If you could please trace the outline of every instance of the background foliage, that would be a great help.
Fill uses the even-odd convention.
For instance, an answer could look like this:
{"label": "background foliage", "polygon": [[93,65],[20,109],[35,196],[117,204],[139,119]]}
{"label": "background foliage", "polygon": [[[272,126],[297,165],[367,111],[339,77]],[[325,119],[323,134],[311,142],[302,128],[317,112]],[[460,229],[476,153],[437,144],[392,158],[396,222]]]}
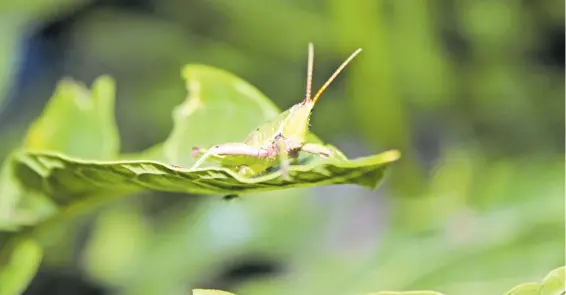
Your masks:
{"label": "background foliage", "polygon": [[[269,1],[269,5],[256,1],[104,1],[50,0],[0,3],[0,61],[0,152],[3,158],[23,143],[34,145],[24,137],[27,129],[41,111],[61,78],[70,77],[89,85],[103,73],[116,78],[116,109],[107,111],[115,114],[120,139],[111,139],[103,149],[98,139],[74,134],[68,137],[77,154],[96,158],[115,154],[118,141],[121,154],[134,155],[166,139],[174,125],[171,110],[185,99],[186,89],[179,72],[186,63],[208,64],[232,72],[256,86],[283,110],[303,97],[307,41],[315,42],[315,89],[351,51],[360,46],[365,50],[321,98],[311,122],[313,131],[326,142],[334,144],[350,157],[364,156],[390,149],[400,149],[403,156],[378,192],[346,186],[297,189],[247,195],[240,200],[221,202],[217,199],[170,193],[141,193],[108,204],[97,211],[50,229],[40,271],[26,293],[70,294],[80,292],[134,294],[188,294],[191,288],[219,288],[239,294],[340,294],[371,291],[429,289],[448,294],[502,294],[521,282],[540,280],[548,271],[564,264],[564,5],[562,1],[476,1],[466,0],[422,1]],[[243,122],[233,121],[222,128],[237,128]],[[44,144],[56,144],[42,130]],[[108,134],[118,134],[111,125],[106,127]]]}

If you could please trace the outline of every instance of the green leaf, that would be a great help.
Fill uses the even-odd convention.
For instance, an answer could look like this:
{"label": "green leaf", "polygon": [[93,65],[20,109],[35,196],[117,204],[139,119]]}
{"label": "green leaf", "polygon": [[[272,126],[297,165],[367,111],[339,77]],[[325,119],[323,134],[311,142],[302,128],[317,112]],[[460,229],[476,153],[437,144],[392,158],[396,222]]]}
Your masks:
{"label": "green leaf", "polygon": [[556,269],[549,273],[542,283],[540,287],[540,295],[562,295],[566,293],[565,279],[566,271],[566,267],[561,267]]}
{"label": "green leaf", "polygon": [[38,269],[43,255],[43,251],[40,245],[33,239],[25,236],[22,236],[9,240],[8,244],[4,245],[0,253],[0,284],[0,295],[6,295],[21,294],[34,276]]}
{"label": "green leaf", "polygon": [[521,284],[515,287],[505,294],[506,295],[561,295],[566,294],[565,277],[565,267],[559,267],[548,274],[541,283],[535,283],[533,282]]}
{"label": "green leaf", "polygon": [[61,152],[67,155],[87,159],[98,160],[113,159],[119,153],[119,136],[114,117],[115,83],[110,77],[102,76],[94,82],[91,91],[83,85],[70,79],[61,80],[43,113],[29,128],[25,142],[25,147],[32,150],[39,150]]}
{"label": "green leaf", "polygon": [[[143,190],[154,190],[200,194],[209,194],[250,193],[300,187],[311,187],[319,185],[342,184],[356,184],[372,189],[376,188],[383,176],[386,167],[399,158],[399,152],[392,151],[373,156],[347,161],[329,161],[320,163],[290,166],[289,172],[292,178],[289,182],[283,180],[279,171],[252,178],[244,177],[228,169],[222,168],[210,168],[191,170],[178,168],[153,161],[120,161],[114,162],[88,161],[68,157],[60,154],[24,151],[16,156],[18,176],[26,185],[45,192],[51,196],[53,200],[61,205],[67,204],[80,196],[90,195],[103,191],[127,193]],[[29,181],[37,178],[39,181]]]}
{"label": "green leaf", "polygon": [[[516,286],[504,295],[562,295],[566,293],[565,280],[565,267],[560,267],[549,273],[542,283],[526,283]],[[421,290],[419,291],[406,291],[402,292],[388,291],[384,291],[369,293],[365,295],[445,295],[438,292],[426,290]],[[231,293],[223,293],[224,291],[213,290],[194,289],[193,294],[203,295],[208,294],[233,294]],[[205,293],[200,293],[201,290]],[[213,293],[218,291],[220,293]],[[206,293],[211,291],[212,293]],[[194,292],[198,290],[199,292]]]}
{"label": "green leaf", "polygon": [[208,289],[193,289],[192,292],[193,295],[235,295],[235,294],[228,292],[220,290]]}
{"label": "green leaf", "polygon": [[187,99],[173,111],[174,127],[171,134],[164,144],[164,152],[167,159],[173,163],[183,166],[190,166],[194,161],[191,154],[191,149],[195,146],[207,147],[219,143],[235,141],[241,141],[262,122],[280,113],[276,106],[254,87],[235,76],[225,71],[204,65],[188,65],[182,69],[182,75],[185,79],[188,92]]}
{"label": "green leaf", "polygon": [[[95,81],[91,91],[81,84],[70,79],[66,79],[60,82],[42,114],[29,128],[24,145],[25,149],[58,152],[73,156],[97,160],[112,159],[117,156],[119,149],[119,137],[114,118],[114,107],[115,87],[114,82],[110,77],[102,76]],[[20,165],[16,159],[17,152],[13,152],[3,164],[0,176],[0,230],[9,231],[19,230],[26,226],[30,227],[56,214],[59,208],[51,195],[39,185],[43,181],[41,176]],[[7,244],[2,248],[0,268],[0,294],[20,294],[35,274],[43,253],[41,246],[27,231],[8,237]]]}
{"label": "green leaf", "polygon": [[380,291],[382,292],[373,293],[369,293],[365,295],[445,295],[443,294],[438,292],[430,291],[412,291],[400,292],[384,291]]}
{"label": "green leaf", "polygon": [[[504,295],[561,295],[566,294],[565,283],[565,267],[560,267],[549,273],[542,283],[525,283],[517,286]],[[445,295],[438,292],[426,290],[421,290],[419,291],[406,291],[402,292],[388,291],[384,291],[368,293],[365,295]],[[234,294],[218,290],[194,289],[193,292],[194,295],[223,295]]]}
{"label": "green leaf", "polygon": [[[95,160],[114,159],[119,152],[119,136],[114,117],[115,85],[113,79],[107,76],[102,76],[95,80],[91,90],[82,84],[70,79],[64,79],[58,85],[41,116],[29,126],[24,145],[24,149],[57,152],[72,156]],[[57,211],[45,190],[33,189],[38,185],[31,185],[42,182],[41,176],[24,172],[14,159],[16,152],[13,152],[3,164],[0,176],[0,229],[7,230],[13,230],[22,224],[32,225]]]}
{"label": "green leaf", "polygon": [[506,295],[539,295],[540,284],[536,283],[524,283],[513,288],[512,290],[505,294]]}
{"label": "green leaf", "polygon": [[45,218],[55,213],[57,209],[44,193],[24,187],[14,174],[15,168],[17,164],[14,160],[14,154],[12,154],[2,166],[0,173],[0,231],[15,231],[24,225],[32,225]]}

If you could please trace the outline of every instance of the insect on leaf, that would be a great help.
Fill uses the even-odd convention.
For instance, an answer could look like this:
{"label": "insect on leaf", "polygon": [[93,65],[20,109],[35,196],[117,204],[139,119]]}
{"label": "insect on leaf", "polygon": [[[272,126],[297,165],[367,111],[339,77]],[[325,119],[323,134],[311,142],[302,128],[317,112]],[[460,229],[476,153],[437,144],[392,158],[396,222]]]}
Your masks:
{"label": "insect on leaf", "polygon": [[[302,155],[299,163],[288,167],[289,180],[282,179],[280,170],[276,166],[259,176],[249,177],[225,167],[207,167],[191,170],[186,167],[192,163],[191,146],[208,145],[222,140],[227,141],[241,139],[257,126],[280,113],[273,103],[255,88],[243,80],[223,70],[201,65],[188,65],[182,70],[189,92],[188,99],[174,110],[174,130],[165,142],[150,149],[152,157],[128,154],[128,160],[109,160],[103,155],[76,154],[65,146],[56,144],[45,149],[26,149],[15,151],[10,158],[10,173],[12,178],[20,182],[26,190],[45,195],[55,207],[67,207],[88,197],[103,195],[120,195],[145,190],[154,190],[200,194],[240,194],[300,187],[337,184],[354,184],[374,189],[380,183],[388,166],[399,159],[400,154],[396,151],[349,160],[337,149],[330,145],[324,146],[332,151],[333,157],[326,159],[316,156]],[[114,104],[113,89],[105,93],[113,99],[101,99],[97,108],[104,111],[97,118],[99,126],[113,125],[113,117],[108,115]],[[41,122],[55,118],[64,118],[65,108],[47,110]],[[63,101],[78,102],[86,91],[70,91]],[[57,123],[51,132],[58,135],[68,125]],[[308,143],[323,143],[309,131],[306,136]],[[36,123],[29,134],[38,134],[34,128],[42,128],[43,124]],[[118,145],[111,135],[112,146]],[[103,98],[104,93],[93,91]],[[94,200],[97,204],[103,200]],[[81,208],[89,206],[84,203]]]}
{"label": "insect on leaf", "polygon": [[[209,148],[197,147],[192,148],[193,156],[200,159],[190,168],[195,169],[206,167],[208,163],[214,162],[221,167],[230,169],[244,176],[259,176],[273,170],[275,167],[281,171],[281,176],[286,180],[290,180],[289,165],[301,162],[301,155],[306,153],[329,160],[346,160],[343,154],[339,152],[333,147],[323,145],[318,141],[310,141],[309,121],[315,104],[325,90],[348,64],[360,53],[361,49],[354,51],[337,69],[316,93],[312,96],[312,78],[314,66],[314,47],[310,42],[308,53],[306,95],[301,101],[285,111],[265,122],[248,134],[243,141],[230,141],[223,143],[217,143]],[[188,81],[189,88],[200,89],[199,83]],[[197,103],[192,103],[187,106],[193,106]]]}

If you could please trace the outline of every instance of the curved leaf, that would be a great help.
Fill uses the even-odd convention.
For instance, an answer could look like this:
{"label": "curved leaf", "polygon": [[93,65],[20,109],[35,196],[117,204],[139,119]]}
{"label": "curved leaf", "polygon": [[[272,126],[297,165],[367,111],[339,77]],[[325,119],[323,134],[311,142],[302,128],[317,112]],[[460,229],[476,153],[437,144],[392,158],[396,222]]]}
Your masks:
{"label": "curved leaf", "polygon": [[515,287],[507,293],[504,295],[539,295],[540,284],[536,283],[524,283]]}
{"label": "curved leaf", "polygon": [[35,224],[41,220],[53,214],[57,211],[56,207],[46,195],[42,192],[25,187],[18,179],[14,173],[17,166],[15,159],[15,154],[12,154],[1,168],[0,173],[0,231],[16,231],[22,226]]}
{"label": "curved leaf", "polygon": [[544,279],[541,283],[535,283],[533,282],[521,284],[515,287],[505,294],[506,295],[561,295],[566,294],[565,277],[565,267],[560,267],[550,272]]}
{"label": "curved leaf", "polygon": [[549,273],[542,283],[540,287],[540,295],[562,295],[566,293],[565,279],[566,273],[566,267],[561,267],[556,269]]}
{"label": "curved leaf", "polygon": [[[566,267],[560,267],[550,272],[543,281],[542,283],[526,283],[518,285],[504,295],[562,295],[566,294],[565,279],[566,271],[565,273]],[[406,291],[402,292],[388,291],[373,292],[364,295],[444,295],[446,294],[428,290],[422,290],[418,291]],[[193,292],[194,295],[225,295],[234,294],[218,290],[194,289]]]}
{"label": "curved leaf", "polygon": [[82,84],[70,79],[65,79],[60,82],[42,114],[29,128],[25,142],[25,147],[29,149],[51,151],[64,153],[70,156],[96,160],[112,159],[119,153],[119,136],[114,117],[115,83],[109,76],[102,76],[95,80],[91,90]]}
{"label": "curved leaf", "polygon": [[[119,150],[119,137],[114,118],[114,99],[115,85],[111,77],[103,76],[95,80],[91,89],[68,78],[60,82],[42,114],[29,128],[24,144],[26,148],[63,153],[73,156],[100,160],[115,158]],[[3,164],[0,173],[0,229],[10,231],[20,230],[25,226],[32,226],[54,215],[59,210],[46,191],[34,189],[42,180],[41,176],[33,173],[22,173],[22,168],[15,159],[17,154],[13,152]],[[20,294],[35,274],[43,253],[40,244],[24,233],[8,237],[7,244],[2,249],[0,265],[0,294]]]}
{"label": "curved leaf", "polygon": [[445,295],[443,294],[438,292],[430,291],[413,291],[399,292],[385,291],[381,291],[381,292],[365,294],[368,295]]}
{"label": "curved leaf", "polygon": [[9,240],[8,244],[3,246],[0,256],[0,285],[0,295],[4,295],[21,294],[34,276],[38,269],[43,255],[43,250],[39,244],[34,240],[27,237],[22,236],[17,238]]}
{"label": "curved leaf", "polygon": [[[71,156],[96,160],[107,160],[115,158],[119,151],[119,136],[114,117],[115,83],[113,79],[107,76],[101,76],[94,81],[91,90],[82,84],[71,79],[63,79],[57,86],[47,105],[39,118],[34,121],[29,128],[24,143],[24,148],[62,153]],[[24,183],[42,182],[41,178],[31,174],[23,175],[17,175],[18,166],[13,152],[3,164],[0,176],[0,229],[12,230],[23,224],[31,225],[56,211],[45,192],[40,190],[34,190],[32,185],[27,187]]]}
{"label": "curved leaf", "polygon": [[[277,171],[254,178],[246,178],[224,168],[206,168],[192,171],[175,167],[191,165],[193,161],[190,151],[193,146],[207,146],[218,143],[241,140],[259,124],[279,113],[275,105],[258,90],[243,80],[225,71],[204,65],[188,65],[182,71],[189,93],[188,99],[174,110],[175,127],[168,139],[144,155],[159,158],[175,165],[168,166],[160,161],[143,160],[128,156],[131,161],[99,161],[104,156],[74,152],[71,137],[83,135],[80,128],[62,120],[76,113],[96,120],[87,120],[89,133],[98,141],[109,141],[112,148],[117,146],[113,127],[105,134],[103,126],[115,125],[111,113],[113,101],[113,85],[108,78],[101,78],[94,85],[92,100],[86,99],[86,91],[79,85],[63,82],[43,116],[30,128],[26,149],[15,153],[14,175],[28,188],[45,193],[59,206],[64,206],[78,197],[109,191],[116,193],[127,193],[144,189],[201,194],[223,194],[244,193],[331,184],[357,184],[373,189],[383,177],[384,168],[399,158],[399,153],[395,151],[349,161],[338,149],[332,147],[338,156],[331,160],[322,160],[318,157],[290,168],[291,181],[283,181]],[[56,136],[55,143],[49,142],[43,134],[48,131]],[[310,133],[309,141],[320,143],[320,139]]]}
{"label": "curved leaf", "polygon": [[[342,184],[355,184],[374,189],[383,177],[385,168],[399,158],[399,152],[392,151],[373,156],[346,161],[329,161],[310,164],[290,166],[289,173],[292,178],[289,182],[282,179],[279,170],[254,178],[243,177],[228,169],[222,168],[210,168],[191,170],[176,167],[153,161],[119,161],[115,162],[87,161],[52,153],[24,151],[16,155],[18,177],[29,187],[45,192],[51,196],[53,200],[63,206],[78,196],[91,195],[96,192],[109,191],[127,193],[143,189],[200,194],[240,194],[300,187],[311,187],[319,185]],[[36,181],[28,181],[31,179],[39,179]]]}
{"label": "curved leaf", "polygon": [[235,294],[225,291],[220,290],[208,289],[193,289],[192,292],[193,295],[235,295]]}

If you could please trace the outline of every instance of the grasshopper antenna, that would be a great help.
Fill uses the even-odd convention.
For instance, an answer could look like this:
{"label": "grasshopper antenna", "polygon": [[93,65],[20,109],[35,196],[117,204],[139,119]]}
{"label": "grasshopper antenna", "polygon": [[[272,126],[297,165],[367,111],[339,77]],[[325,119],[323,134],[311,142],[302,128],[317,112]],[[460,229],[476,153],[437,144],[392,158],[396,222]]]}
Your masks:
{"label": "grasshopper antenna", "polygon": [[305,98],[305,102],[310,100],[311,98],[312,92],[311,94],[312,86],[313,67],[314,65],[314,48],[312,43],[308,43],[308,58],[307,77],[306,94]]}
{"label": "grasshopper antenna", "polygon": [[324,91],[332,82],[338,75],[347,65],[347,64],[351,62],[355,56],[361,52],[362,50],[363,49],[359,48],[348,57],[333,74],[323,85],[320,89],[315,95],[312,99],[313,103],[317,103],[316,102],[320,96]]}

